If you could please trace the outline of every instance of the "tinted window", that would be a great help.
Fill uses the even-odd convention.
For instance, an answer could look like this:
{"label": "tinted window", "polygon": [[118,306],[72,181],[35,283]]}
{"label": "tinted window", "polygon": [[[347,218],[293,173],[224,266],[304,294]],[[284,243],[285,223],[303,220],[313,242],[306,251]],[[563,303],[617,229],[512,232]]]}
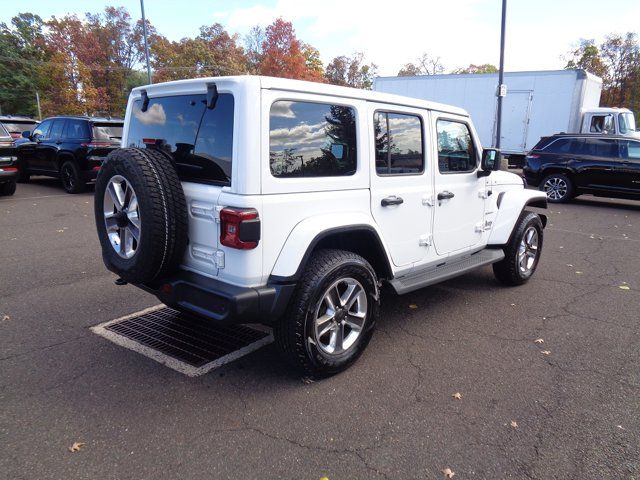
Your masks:
{"label": "tinted window", "polygon": [[92,136],[93,140],[101,141],[106,142],[113,142],[117,143],[121,140],[123,131],[123,124],[113,123],[100,123],[94,122],[92,125]]}
{"label": "tinted window", "polygon": [[461,173],[474,171],[477,165],[477,157],[475,147],[468,126],[463,123],[445,120],[438,120],[436,125],[438,144],[438,159],[439,171],[442,173]]}
{"label": "tinted window", "polygon": [[89,133],[87,123],[86,121],[74,119],[68,119],[67,122],[65,132],[65,137],[71,140],[80,139],[89,139]]}
{"label": "tinted window", "polygon": [[551,142],[544,150],[545,153],[565,154],[570,153],[577,153],[576,151],[581,143],[578,139],[565,138],[561,138]]}
{"label": "tinted window", "polygon": [[53,123],[51,130],[48,136],[48,138],[53,139],[57,139],[61,137],[63,130],[65,122],[65,120],[55,120]]}
{"label": "tinted window", "polygon": [[604,157],[618,157],[618,146],[616,140],[596,139],[585,139],[581,153],[585,155]]}
{"label": "tinted window", "polygon": [[273,176],[280,177],[308,177],[353,175],[356,171],[357,159],[355,110],[351,107],[319,103],[284,101],[275,101],[270,110],[270,169]]}
{"label": "tinted window", "polygon": [[378,175],[418,174],[424,170],[423,141],[423,131],[420,117],[413,115],[384,112],[376,112],[374,119],[374,126],[376,157],[376,171]]}
{"label": "tinted window", "polygon": [[232,94],[220,93],[215,109],[207,109],[205,95],[186,95],[167,97],[150,98],[148,109],[143,113],[141,109],[142,103],[140,99],[133,104],[127,142],[128,146],[158,148],[170,153],[174,160],[179,177],[183,180],[230,184],[233,143],[234,101]]}
{"label": "tinted window", "polygon": [[33,138],[36,139],[42,140],[47,138],[48,133],[51,126],[52,122],[51,120],[47,121],[44,121],[35,128],[32,135]]}
{"label": "tinted window", "polygon": [[25,122],[13,121],[11,122],[3,122],[4,126],[11,133],[20,134],[24,131],[33,131],[37,123],[31,122]]}
{"label": "tinted window", "polygon": [[636,160],[640,160],[640,142],[634,141],[620,141],[621,157],[624,158]]}

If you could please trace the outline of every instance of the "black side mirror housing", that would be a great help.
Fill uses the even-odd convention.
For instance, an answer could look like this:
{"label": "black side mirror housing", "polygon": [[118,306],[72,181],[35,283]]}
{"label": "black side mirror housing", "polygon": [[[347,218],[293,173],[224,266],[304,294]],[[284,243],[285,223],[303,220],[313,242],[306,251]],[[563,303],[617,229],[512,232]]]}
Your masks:
{"label": "black side mirror housing", "polygon": [[29,139],[31,138],[31,132],[28,130],[21,132],[21,136],[24,138]]}
{"label": "black side mirror housing", "polygon": [[491,148],[483,149],[481,164],[481,170],[477,172],[479,177],[491,175],[491,172],[499,170],[501,165],[501,155],[499,149]]}

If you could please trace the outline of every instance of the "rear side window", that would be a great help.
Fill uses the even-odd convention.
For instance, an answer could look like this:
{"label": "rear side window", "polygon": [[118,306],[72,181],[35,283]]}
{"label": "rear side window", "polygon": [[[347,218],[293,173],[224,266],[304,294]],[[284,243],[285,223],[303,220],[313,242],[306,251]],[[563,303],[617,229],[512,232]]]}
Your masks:
{"label": "rear side window", "polygon": [[440,173],[465,173],[474,171],[477,165],[477,155],[471,134],[467,125],[460,122],[445,120],[438,120],[436,125],[438,144],[438,163]]}
{"label": "rear side window", "polygon": [[421,118],[415,115],[386,112],[376,112],[374,119],[375,149],[376,155],[376,171],[378,175],[390,175],[419,174],[424,171],[424,144],[422,122]]}
{"label": "rear side window", "polygon": [[272,104],[270,112],[270,170],[274,177],[307,177],[346,176],[355,174],[357,164],[356,117],[355,110],[351,107],[331,104],[288,101],[277,101]]}
{"label": "rear side window", "polygon": [[586,155],[611,158],[618,157],[618,145],[615,140],[597,139],[585,139],[581,154]]}
{"label": "rear side window", "polygon": [[92,139],[97,141],[110,142],[118,142],[121,140],[123,132],[123,123],[101,123],[93,122],[92,125]]}
{"label": "rear side window", "polygon": [[135,101],[132,109],[127,142],[127,146],[154,148],[161,149],[172,155],[178,175],[181,180],[227,185],[231,183],[233,141],[234,99],[230,93],[220,93],[215,109],[206,109],[206,95],[186,95],[150,98],[147,110],[143,113],[141,100]]}
{"label": "rear side window", "polygon": [[640,160],[640,142],[634,141],[622,141],[620,144],[621,153],[623,158],[635,160]]}
{"label": "rear side window", "polygon": [[576,139],[566,138],[561,138],[551,142],[548,146],[543,149],[545,153],[563,154],[574,153],[578,153],[578,151],[582,142]]}
{"label": "rear side window", "polygon": [[65,137],[71,140],[81,140],[89,138],[89,133],[88,126],[86,121],[73,119],[69,119],[67,122],[65,132]]}

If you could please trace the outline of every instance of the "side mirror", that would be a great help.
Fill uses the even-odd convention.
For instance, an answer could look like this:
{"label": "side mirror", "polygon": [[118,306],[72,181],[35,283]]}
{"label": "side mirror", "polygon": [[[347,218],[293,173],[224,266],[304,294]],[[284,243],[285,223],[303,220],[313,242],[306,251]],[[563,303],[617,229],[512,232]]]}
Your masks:
{"label": "side mirror", "polygon": [[31,137],[31,132],[27,130],[22,132],[21,135],[23,138],[30,139]]}
{"label": "side mirror", "polygon": [[493,148],[483,149],[481,164],[481,170],[478,172],[480,176],[488,176],[493,171],[500,170],[501,161],[501,157],[500,150]]}

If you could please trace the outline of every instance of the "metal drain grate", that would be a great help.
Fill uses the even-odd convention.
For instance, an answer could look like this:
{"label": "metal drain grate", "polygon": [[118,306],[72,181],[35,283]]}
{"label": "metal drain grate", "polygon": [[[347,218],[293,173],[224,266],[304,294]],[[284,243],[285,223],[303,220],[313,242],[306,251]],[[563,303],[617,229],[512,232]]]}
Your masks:
{"label": "metal drain grate", "polygon": [[125,317],[107,322],[91,329],[95,332],[121,345],[155,359],[164,364],[191,376],[199,375],[225,363],[232,361],[257,349],[273,340],[269,330],[258,327],[242,326],[220,326],[211,321],[192,316],[161,305]]}

